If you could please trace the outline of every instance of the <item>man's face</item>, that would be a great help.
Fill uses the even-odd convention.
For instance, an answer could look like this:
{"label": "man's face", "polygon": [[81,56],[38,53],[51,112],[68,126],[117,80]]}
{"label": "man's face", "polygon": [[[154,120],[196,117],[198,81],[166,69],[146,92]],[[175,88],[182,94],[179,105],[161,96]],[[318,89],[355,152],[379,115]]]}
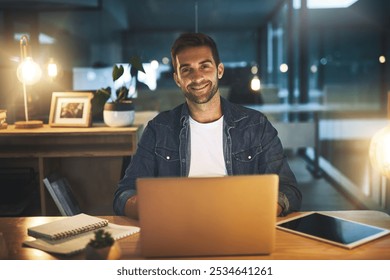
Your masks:
{"label": "man's face", "polygon": [[218,79],[222,78],[224,68],[222,62],[217,66],[212,56],[211,50],[205,46],[199,47],[190,47],[183,50],[177,54],[176,58],[177,66],[176,73],[174,73],[174,80],[184,93],[188,101],[200,104],[207,103],[218,91]]}

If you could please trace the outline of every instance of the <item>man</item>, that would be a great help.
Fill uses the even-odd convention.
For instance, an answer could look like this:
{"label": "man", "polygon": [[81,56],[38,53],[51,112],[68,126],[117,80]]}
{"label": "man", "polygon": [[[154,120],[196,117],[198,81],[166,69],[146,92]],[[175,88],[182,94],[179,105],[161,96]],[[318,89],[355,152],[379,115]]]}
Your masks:
{"label": "man", "polygon": [[148,123],[140,140],[137,151],[127,169],[124,177],[119,183],[114,199],[114,210],[116,214],[134,218],[138,217],[136,188],[135,183],[136,178],[143,177],[150,177],[209,176],[215,176],[271,173],[279,175],[279,194],[277,215],[284,215],[300,209],[301,201],[301,194],[297,187],[296,179],[289,166],[276,130],[262,113],[229,102],[220,96],[218,85],[218,80],[222,78],[224,71],[224,67],[220,60],[216,44],[209,36],[199,33],[187,33],[181,35],[174,43],[171,50],[172,62],[174,70],[173,78],[184,94],[186,102],[172,110],[161,113]]}

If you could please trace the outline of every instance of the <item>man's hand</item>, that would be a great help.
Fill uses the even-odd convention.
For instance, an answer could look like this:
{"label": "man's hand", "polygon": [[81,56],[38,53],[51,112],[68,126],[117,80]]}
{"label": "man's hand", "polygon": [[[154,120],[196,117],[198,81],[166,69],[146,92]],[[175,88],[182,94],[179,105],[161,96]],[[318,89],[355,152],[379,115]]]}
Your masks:
{"label": "man's hand", "polygon": [[283,211],[282,207],[278,204],[277,205],[277,216],[281,216],[280,215],[282,212]]}
{"label": "man's hand", "polygon": [[124,211],[126,216],[133,219],[138,219],[138,200],[137,195],[134,195],[127,200],[125,207],[125,211]]}

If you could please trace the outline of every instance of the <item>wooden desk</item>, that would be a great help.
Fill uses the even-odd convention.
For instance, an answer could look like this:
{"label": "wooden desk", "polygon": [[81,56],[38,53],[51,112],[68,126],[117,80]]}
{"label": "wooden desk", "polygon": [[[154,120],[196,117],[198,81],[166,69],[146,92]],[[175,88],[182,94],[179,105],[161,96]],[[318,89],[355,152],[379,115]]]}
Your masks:
{"label": "wooden desk", "polygon": [[42,215],[46,215],[47,211],[46,199],[45,195],[46,191],[42,180],[53,171],[57,168],[59,164],[57,159],[63,158],[94,157],[120,157],[133,155],[136,150],[138,140],[141,132],[140,126],[115,128],[109,127],[103,125],[99,126],[95,125],[88,128],[52,128],[45,124],[42,128],[28,129],[15,129],[14,125],[10,125],[7,129],[0,130],[0,158],[33,158],[38,160],[38,166],[41,209]]}
{"label": "wooden desk", "polygon": [[[214,258],[210,257],[197,259],[270,259],[283,260],[298,259],[302,260],[319,259],[337,260],[342,259],[390,259],[390,235],[385,236],[350,250],[312,239],[279,230],[277,230],[275,251],[271,255],[237,256],[230,256]],[[39,259],[43,260],[58,259],[57,257],[36,249],[27,247],[22,247],[22,242],[28,238],[27,233],[27,228],[29,227],[63,218],[64,217],[21,217],[19,218],[0,218],[0,232],[2,232],[8,247],[8,259],[14,259],[18,260],[27,259]],[[390,229],[390,216],[383,212],[360,210],[358,211],[345,211],[323,212],[326,213],[331,213],[335,216],[346,218],[356,221],[361,222]],[[122,251],[122,259],[142,259],[138,234],[119,240]],[[111,216],[106,218],[115,223],[127,225],[139,225],[136,221],[124,217],[116,216]],[[84,255],[81,253],[71,259],[83,259]]]}

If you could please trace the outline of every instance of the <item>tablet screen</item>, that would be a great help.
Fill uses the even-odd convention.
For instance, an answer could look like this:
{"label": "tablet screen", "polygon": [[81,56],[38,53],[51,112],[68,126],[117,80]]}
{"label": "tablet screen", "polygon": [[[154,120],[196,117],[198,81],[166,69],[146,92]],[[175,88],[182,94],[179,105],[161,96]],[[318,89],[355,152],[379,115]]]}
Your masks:
{"label": "tablet screen", "polygon": [[310,236],[319,238],[325,241],[329,241],[350,247],[355,243],[360,245],[359,241],[366,240],[370,240],[388,233],[388,230],[368,225],[347,220],[318,213],[312,213],[302,217],[298,217],[289,221],[278,224],[278,228],[285,229]]}

